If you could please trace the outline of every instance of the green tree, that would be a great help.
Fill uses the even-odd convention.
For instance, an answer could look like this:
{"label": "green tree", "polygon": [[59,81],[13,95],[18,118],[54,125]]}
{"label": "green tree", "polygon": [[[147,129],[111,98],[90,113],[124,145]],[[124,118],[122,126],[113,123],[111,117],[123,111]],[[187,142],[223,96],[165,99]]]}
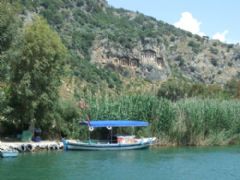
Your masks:
{"label": "green tree", "polygon": [[196,83],[191,81],[182,80],[184,79],[171,78],[163,83],[158,92],[157,96],[159,97],[168,99],[172,101],[177,101],[184,98],[196,97],[207,98],[227,99],[229,99],[231,93],[229,93],[220,86],[215,84],[209,85],[204,84],[200,83]]}
{"label": "green tree", "polygon": [[0,81],[4,81],[7,75],[8,69],[8,59],[6,53],[6,51],[10,48],[13,41],[13,38],[16,33],[16,27],[17,23],[16,18],[16,8],[11,4],[5,0],[1,0],[0,3]]}
{"label": "green tree", "polygon": [[172,101],[176,101],[183,98],[187,97],[189,91],[190,85],[186,82],[184,80],[173,78],[172,78],[165,82],[164,82],[158,92],[158,97],[160,97],[168,99]]}
{"label": "green tree", "polygon": [[6,1],[4,1],[4,0],[0,2],[0,53],[1,55],[3,51],[7,50],[10,46],[14,35],[13,32],[15,32],[14,26],[13,25],[15,22],[15,11],[12,5]]}
{"label": "green tree", "polygon": [[230,81],[229,80],[225,86],[226,91],[234,98],[238,98],[239,100],[240,96],[240,80],[236,78],[232,78]]}
{"label": "green tree", "polygon": [[46,129],[53,127],[57,125],[56,117],[57,117],[56,111],[58,107],[58,89],[61,83],[60,78],[64,71],[64,65],[67,51],[57,33],[52,30],[44,19],[37,16],[33,18],[31,23],[25,25],[22,36],[14,49],[14,55],[11,59],[11,67],[10,90],[9,96],[10,105],[13,109],[10,116],[16,126],[21,129],[24,129],[33,123],[37,126]]}
{"label": "green tree", "polygon": [[9,63],[8,52],[11,47],[13,40],[16,35],[16,30],[18,26],[19,22],[17,17],[16,14],[17,10],[16,5],[11,3],[7,0],[1,0],[0,3],[0,125],[1,127],[3,121],[6,120],[5,116],[7,111],[9,110],[7,104],[6,94],[7,88],[7,82],[9,75]]}

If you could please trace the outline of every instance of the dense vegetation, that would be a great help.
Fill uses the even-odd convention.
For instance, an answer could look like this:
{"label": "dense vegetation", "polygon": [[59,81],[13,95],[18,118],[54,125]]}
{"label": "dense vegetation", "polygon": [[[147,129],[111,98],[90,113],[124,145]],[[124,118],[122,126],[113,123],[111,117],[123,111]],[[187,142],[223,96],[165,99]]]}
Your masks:
{"label": "dense vegetation", "polygon": [[10,75],[9,98],[9,105],[12,109],[11,114],[11,118],[19,128],[24,129],[28,128],[29,124],[33,123],[39,127],[49,127],[56,123],[55,120],[57,119],[54,115],[58,99],[58,89],[60,85],[61,76],[64,74],[64,68],[66,52],[66,48],[65,48],[56,32],[53,32],[46,22],[42,19],[38,17],[34,17],[32,23],[25,25],[23,35],[18,41],[19,41],[12,50],[14,53],[11,58],[10,67]]}
{"label": "dense vegetation", "polygon": [[[85,120],[88,114],[93,119],[136,119],[149,121],[151,125],[150,129],[136,129],[138,136],[150,134],[159,138],[161,144],[192,145],[212,145],[240,143],[240,121],[239,117],[240,111],[240,82],[236,77],[223,86],[214,84],[210,85],[192,81],[176,74],[164,82],[156,82],[153,89],[152,82],[136,78],[131,81],[110,69],[102,69],[90,63],[90,50],[95,38],[103,36],[112,42],[116,42],[126,48],[132,48],[138,40],[142,40],[146,37],[158,37],[156,41],[161,41],[167,45],[166,37],[173,41],[178,37],[193,36],[192,34],[172,27],[172,26],[137,13],[137,17],[131,20],[131,14],[126,16],[125,10],[110,7],[103,9],[102,5],[93,0],[39,0],[32,1],[20,0],[14,3],[3,0],[0,4],[0,129],[1,135],[15,135],[31,126],[40,127],[50,137],[87,137],[87,131],[78,126],[79,120]],[[187,44],[195,54],[201,52],[201,37],[199,41],[191,41]],[[60,88],[67,86],[66,81],[72,81],[71,87],[60,94]],[[78,106],[80,100],[84,100],[87,104],[86,109]],[[218,50],[213,47],[209,50],[214,54],[218,54]],[[178,56],[176,61],[185,61],[182,57]],[[154,30],[157,21],[158,30]],[[34,16],[30,11],[38,13]]]}
{"label": "dense vegetation", "polygon": [[[195,98],[185,99],[175,102],[160,98],[160,100],[154,96],[149,94],[143,95],[134,95],[114,97],[105,96],[100,98],[88,97],[89,107],[90,107],[87,111],[91,116],[92,119],[140,119],[148,121],[151,123],[151,129],[136,129],[136,133],[141,136],[150,134],[159,138],[159,144],[178,145],[219,145],[239,143],[240,141],[239,137],[240,129],[240,120],[238,116],[240,112],[240,102],[236,100],[206,99]],[[74,129],[83,136],[85,131],[82,129]]]}
{"label": "dense vegetation", "polygon": [[175,78],[171,78],[164,82],[163,82],[157,94],[158,97],[160,97],[168,99],[172,101],[176,101],[181,99],[195,97],[199,97],[204,99],[208,98],[217,99],[224,99],[239,98],[240,88],[240,81],[235,79],[233,79],[230,81],[224,86],[223,87],[219,85],[215,84],[211,84],[207,85],[202,83],[198,83],[190,81],[183,79]]}

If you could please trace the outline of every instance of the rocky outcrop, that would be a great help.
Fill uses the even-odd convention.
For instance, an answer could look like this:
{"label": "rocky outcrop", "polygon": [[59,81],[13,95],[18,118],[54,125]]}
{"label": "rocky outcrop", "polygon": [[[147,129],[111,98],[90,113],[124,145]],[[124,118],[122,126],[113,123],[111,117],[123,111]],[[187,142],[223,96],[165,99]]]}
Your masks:
{"label": "rocky outcrop", "polygon": [[108,39],[95,40],[91,53],[91,62],[103,66],[111,64],[115,67],[114,70],[119,69],[119,67],[124,68],[131,72],[130,74],[134,76],[138,76],[152,80],[162,80],[166,79],[177,70],[184,76],[189,79],[196,81],[210,84],[214,83],[223,84],[235,77],[240,76],[240,49],[239,45],[231,45],[223,44],[218,41],[210,40],[206,38],[199,42],[199,40],[191,38],[182,39],[178,39],[167,46],[163,43],[157,43],[154,38],[147,38],[142,41],[140,41],[131,49],[126,49],[119,44],[106,40]]}
{"label": "rocky outcrop", "polygon": [[162,80],[167,78],[170,73],[170,69],[167,61],[166,60],[165,49],[163,44],[161,44],[154,46],[152,43],[144,44],[140,42],[132,49],[125,49],[120,46],[116,48],[116,45],[111,42],[106,43],[106,40],[96,40],[92,49],[91,59],[92,63],[95,63],[99,65],[105,66],[111,64],[115,66],[115,69],[119,69],[118,67],[124,68],[131,72],[131,74],[135,76],[140,76],[152,80]]}

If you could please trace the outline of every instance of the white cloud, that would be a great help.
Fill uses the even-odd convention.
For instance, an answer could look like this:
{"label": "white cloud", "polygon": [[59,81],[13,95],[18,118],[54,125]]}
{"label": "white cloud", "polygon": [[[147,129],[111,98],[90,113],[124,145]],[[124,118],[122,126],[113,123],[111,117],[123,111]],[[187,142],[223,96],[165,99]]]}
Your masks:
{"label": "white cloud", "polygon": [[189,31],[194,34],[199,34],[197,35],[203,36],[206,34],[200,31],[200,29],[201,22],[200,22],[195,18],[194,18],[190,12],[183,12],[181,15],[181,17],[178,22],[177,22],[173,25],[176,25],[174,26],[180,28],[184,30]]}
{"label": "white cloud", "polygon": [[225,31],[221,33],[219,32],[218,32],[215,34],[214,34],[212,38],[218,40],[222,41],[223,42],[227,41],[226,40],[226,36],[229,32],[230,31],[226,30]]}
{"label": "white cloud", "polygon": [[[183,12],[178,22],[174,23],[174,26],[190,32],[194,34],[197,34],[201,36],[205,36],[205,33],[201,32],[201,31],[200,27],[202,23],[194,17],[193,16],[190,12]],[[223,32],[218,32],[213,35],[212,38],[213,39],[219,40],[223,42],[226,42],[226,37],[229,33],[228,29]]]}

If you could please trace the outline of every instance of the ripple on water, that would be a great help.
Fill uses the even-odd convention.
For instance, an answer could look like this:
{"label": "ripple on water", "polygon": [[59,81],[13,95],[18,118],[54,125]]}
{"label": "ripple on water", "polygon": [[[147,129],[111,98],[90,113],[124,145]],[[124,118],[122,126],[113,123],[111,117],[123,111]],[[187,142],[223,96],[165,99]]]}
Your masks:
{"label": "ripple on water", "polygon": [[144,150],[128,151],[91,151],[47,152],[28,154],[21,154],[18,158],[10,159],[0,159],[0,179],[59,179],[67,179],[71,180],[80,179],[171,179],[183,180],[222,179],[226,179],[231,180],[240,179],[239,167],[240,157],[240,147],[212,147],[210,148],[164,148]]}

